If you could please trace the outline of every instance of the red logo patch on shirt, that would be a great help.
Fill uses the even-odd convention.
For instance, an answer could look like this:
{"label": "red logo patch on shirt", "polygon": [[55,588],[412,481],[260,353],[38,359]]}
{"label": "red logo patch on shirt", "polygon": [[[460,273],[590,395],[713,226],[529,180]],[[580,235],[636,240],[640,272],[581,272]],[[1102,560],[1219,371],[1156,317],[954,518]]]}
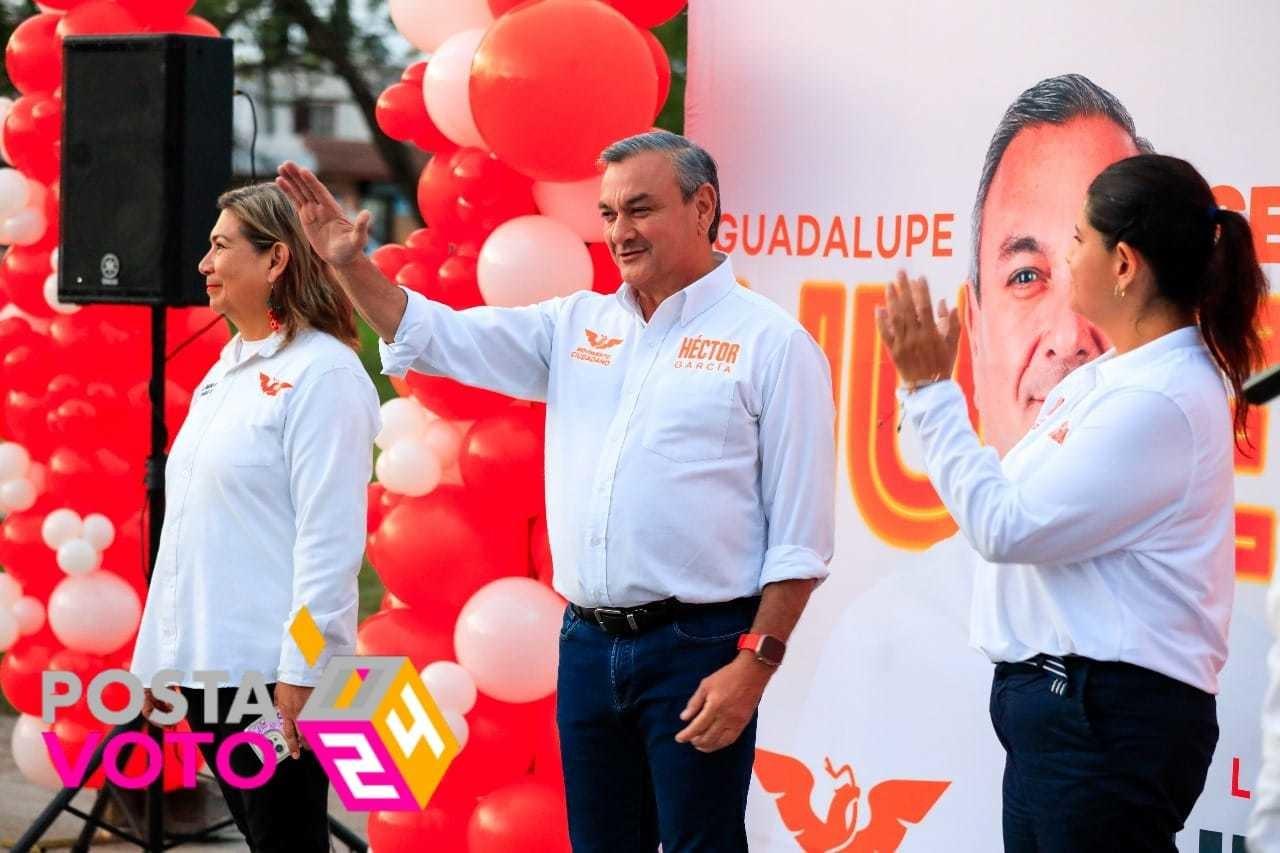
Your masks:
{"label": "red logo patch on shirt", "polygon": [[276,396],[282,391],[294,387],[291,383],[286,382],[273,379],[264,373],[259,372],[261,389],[267,396]]}
{"label": "red logo patch on shirt", "polygon": [[1070,428],[1068,422],[1064,422],[1049,434],[1049,437],[1058,444],[1063,444]]}

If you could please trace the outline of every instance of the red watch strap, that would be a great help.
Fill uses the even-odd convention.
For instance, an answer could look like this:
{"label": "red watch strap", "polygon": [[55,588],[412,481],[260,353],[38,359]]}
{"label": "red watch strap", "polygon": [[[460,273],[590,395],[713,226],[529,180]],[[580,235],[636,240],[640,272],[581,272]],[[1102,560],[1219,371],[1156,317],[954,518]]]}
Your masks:
{"label": "red watch strap", "polygon": [[737,647],[740,650],[751,650],[760,661],[773,666],[778,666],[782,661],[786,647],[784,642],[769,634],[745,633],[739,636]]}

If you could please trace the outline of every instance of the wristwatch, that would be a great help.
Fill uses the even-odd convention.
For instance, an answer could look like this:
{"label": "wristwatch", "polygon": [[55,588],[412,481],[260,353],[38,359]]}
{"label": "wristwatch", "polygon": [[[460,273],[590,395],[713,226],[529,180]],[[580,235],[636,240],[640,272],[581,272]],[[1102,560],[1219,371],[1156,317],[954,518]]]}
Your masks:
{"label": "wristwatch", "polygon": [[786,644],[778,638],[768,634],[745,633],[739,637],[737,649],[754,651],[757,660],[771,667],[776,667],[780,665],[786,652]]}

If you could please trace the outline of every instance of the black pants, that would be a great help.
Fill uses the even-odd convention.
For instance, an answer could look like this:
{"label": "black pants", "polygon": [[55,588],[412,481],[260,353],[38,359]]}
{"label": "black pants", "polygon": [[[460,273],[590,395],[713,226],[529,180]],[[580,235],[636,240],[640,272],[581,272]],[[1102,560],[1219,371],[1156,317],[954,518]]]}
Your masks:
{"label": "black pants", "polygon": [[[242,731],[259,717],[246,716],[233,725],[226,722],[237,688],[219,688],[218,693],[218,714],[216,723],[204,720],[204,689],[182,687],[182,691],[188,702],[187,720],[194,731],[214,734],[213,743],[199,745],[205,760],[214,773],[233,819],[254,853],[330,851],[327,809],[329,781],[324,769],[312,751],[303,748],[298,759],[287,757],[278,762],[272,777],[261,788],[241,789],[228,784],[216,771],[215,753],[223,741],[234,733]],[[262,763],[248,745],[238,745],[232,751],[229,758],[232,769],[241,776],[251,776],[262,768]],[[274,700],[274,684],[269,684],[268,688]]]}
{"label": "black pants", "polygon": [[1046,659],[1043,668],[1024,663],[998,663],[992,688],[990,708],[995,731],[1006,751],[1003,791],[1003,833],[1006,853],[1074,853],[1078,851],[1175,852],[1174,836],[1182,828],[1202,789],[1218,737],[1215,697],[1179,681],[1134,665],[1068,657]]}

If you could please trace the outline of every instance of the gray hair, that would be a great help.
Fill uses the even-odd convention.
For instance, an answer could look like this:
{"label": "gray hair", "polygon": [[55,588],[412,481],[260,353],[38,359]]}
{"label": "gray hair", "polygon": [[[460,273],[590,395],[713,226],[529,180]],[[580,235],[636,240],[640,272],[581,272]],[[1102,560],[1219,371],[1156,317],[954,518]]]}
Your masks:
{"label": "gray hair", "polygon": [[1067,74],[1043,80],[1023,92],[1007,109],[997,127],[986,154],[973,211],[971,270],[970,276],[976,295],[980,300],[979,261],[978,254],[983,221],[983,211],[994,176],[1009,145],[1021,130],[1041,124],[1062,125],[1076,118],[1098,116],[1111,120],[1129,135],[1139,152],[1150,153],[1154,150],[1147,140],[1137,135],[1134,122],[1129,112],[1115,96],[1081,74]]}
{"label": "gray hair", "polygon": [[714,160],[707,151],[685,137],[665,130],[653,130],[617,141],[606,148],[600,156],[600,162],[605,165],[620,163],[638,154],[649,151],[662,151],[670,154],[675,169],[683,200],[687,202],[702,185],[709,184],[715,192],[715,207],[714,216],[708,232],[709,242],[715,243],[721,218],[721,208],[717,166]]}

